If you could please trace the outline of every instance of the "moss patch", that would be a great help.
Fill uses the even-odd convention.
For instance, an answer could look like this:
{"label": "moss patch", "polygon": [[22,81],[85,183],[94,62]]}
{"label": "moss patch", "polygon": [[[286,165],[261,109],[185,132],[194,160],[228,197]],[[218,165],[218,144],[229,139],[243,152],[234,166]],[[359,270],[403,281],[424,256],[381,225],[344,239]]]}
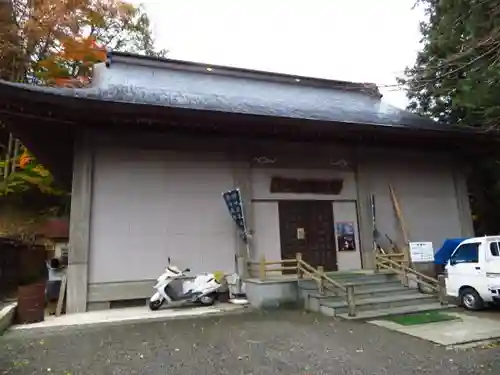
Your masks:
{"label": "moss patch", "polygon": [[384,319],[404,326],[408,326],[425,324],[439,322],[451,321],[455,320],[459,320],[459,318],[451,315],[448,315],[438,311],[430,311],[426,312],[418,313],[399,315],[390,316]]}

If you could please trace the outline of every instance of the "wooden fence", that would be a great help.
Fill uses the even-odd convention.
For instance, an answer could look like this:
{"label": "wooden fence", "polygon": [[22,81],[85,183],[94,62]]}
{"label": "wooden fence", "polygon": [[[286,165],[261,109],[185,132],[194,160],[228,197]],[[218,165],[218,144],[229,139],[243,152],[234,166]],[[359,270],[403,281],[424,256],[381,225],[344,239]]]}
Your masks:
{"label": "wooden fence", "polygon": [[257,262],[248,261],[248,271],[251,276],[255,276],[256,267],[258,271],[258,278],[261,280],[267,280],[269,277],[281,275],[285,272],[290,273],[298,279],[307,279],[315,281],[319,293],[324,294],[326,290],[332,292],[336,295],[344,297],[347,303],[349,316],[356,316],[356,309],[354,287],[353,285],[344,285],[328,276],[325,272],[323,266],[315,268],[303,260],[301,253],[297,253],[295,259],[286,259],[278,261],[268,261],[263,257]]}
{"label": "wooden fence", "polygon": [[20,248],[17,242],[9,239],[0,238],[0,300],[14,296],[16,292],[19,278]]}
{"label": "wooden fence", "polygon": [[15,298],[17,295],[17,289],[19,284],[23,277],[28,277],[45,266],[46,251],[44,247],[36,245],[32,246],[24,243],[15,239],[3,238],[0,237],[0,301],[10,298]]}

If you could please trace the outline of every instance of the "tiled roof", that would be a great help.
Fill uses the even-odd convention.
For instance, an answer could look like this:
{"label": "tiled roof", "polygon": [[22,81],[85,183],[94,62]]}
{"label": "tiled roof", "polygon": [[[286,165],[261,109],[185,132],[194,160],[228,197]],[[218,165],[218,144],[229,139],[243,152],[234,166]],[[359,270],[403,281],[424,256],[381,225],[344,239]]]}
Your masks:
{"label": "tiled roof", "polygon": [[84,88],[61,88],[32,86],[1,81],[0,88],[16,88],[45,94],[102,101],[159,106],[218,112],[342,123],[378,125],[388,127],[423,129],[449,129],[447,127],[434,121],[394,107],[384,102],[375,85],[310,78],[224,67],[215,67],[204,64],[143,57],[135,55],[114,53],[108,68],[101,66],[92,87]]}

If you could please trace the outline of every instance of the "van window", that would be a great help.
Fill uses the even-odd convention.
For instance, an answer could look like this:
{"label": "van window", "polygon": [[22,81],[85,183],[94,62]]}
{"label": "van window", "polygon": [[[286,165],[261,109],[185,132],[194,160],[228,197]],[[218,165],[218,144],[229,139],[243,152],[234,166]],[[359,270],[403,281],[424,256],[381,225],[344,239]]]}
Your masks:
{"label": "van window", "polygon": [[490,249],[491,255],[495,257],[499,257],[500,255],[500,244],[497,242],[491,242],[490,245]]}
{"label": "van window", "polygon": [[478,250],[480,243],[468,243],[460,246],[454,253],[451,258],[453,260],[457,263],[478,263]]}

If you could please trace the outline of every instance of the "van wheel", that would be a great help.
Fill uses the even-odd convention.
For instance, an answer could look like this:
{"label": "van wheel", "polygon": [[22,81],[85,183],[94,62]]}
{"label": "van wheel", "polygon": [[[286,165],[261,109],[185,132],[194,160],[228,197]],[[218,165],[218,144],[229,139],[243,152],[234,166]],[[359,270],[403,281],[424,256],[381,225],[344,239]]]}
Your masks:
{"label": "van wheel", "polygon": [[468,310],[480,310],[484,308],[484,302],[482,298],[480,296],[475,289],[471,288],[464,288],[460,293],[460,299],[461,305],[467,309]]}

